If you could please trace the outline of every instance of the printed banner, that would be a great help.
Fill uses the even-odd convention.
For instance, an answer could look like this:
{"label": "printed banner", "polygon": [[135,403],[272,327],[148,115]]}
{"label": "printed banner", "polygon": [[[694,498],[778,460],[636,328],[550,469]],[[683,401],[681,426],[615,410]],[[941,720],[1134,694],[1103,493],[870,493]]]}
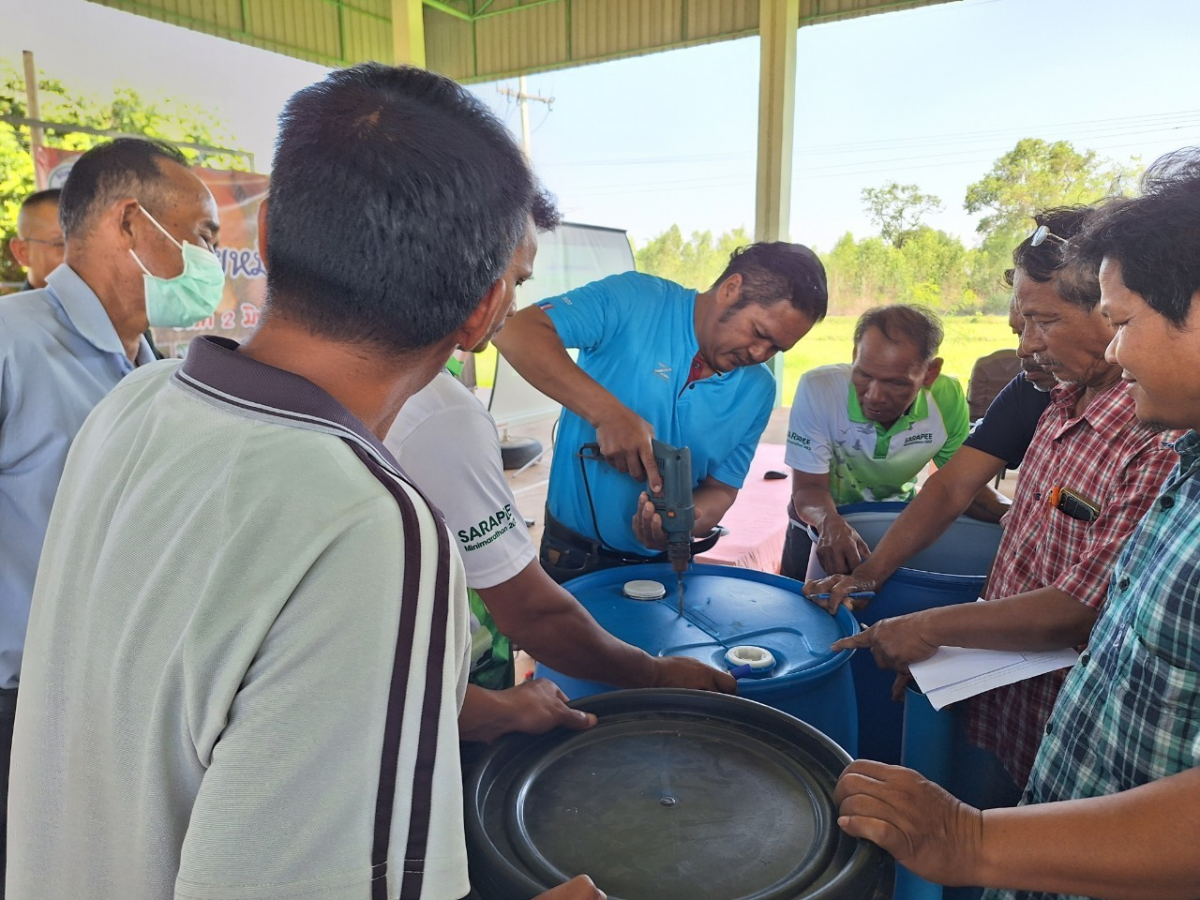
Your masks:
{"label": "printed banner", "polygon": [[[183,357],[192,337],[200,333],[212,333],[242,341],[257,326],[266,285],[265,272],[257,247],[257,215],[260,204],[268,195],[269,175],[237,171],[222,171],[198,167],[193,170],[213,194],[219,210],[220,230],[218,255],[224,267],[226,279],[225,291],[220,306],[214,315],[188,328],[154,328],[153,335],[160,352],[167,357]],[[39,175],[49,187],[61,187],[74,161],[81,153],[45,147],[35,149],[34,161]]]}

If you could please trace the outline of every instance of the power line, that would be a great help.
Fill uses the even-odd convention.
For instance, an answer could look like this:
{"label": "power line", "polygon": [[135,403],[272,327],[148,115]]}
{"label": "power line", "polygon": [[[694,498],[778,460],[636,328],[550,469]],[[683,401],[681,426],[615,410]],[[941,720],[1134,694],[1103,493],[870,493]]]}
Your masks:
{"label": "power line", "polygon": [[[744,175],[726,175],[675,181],[658,181],[632,184],[628,183],[593,186],[569,192],[571,197],[585,197],[636,194],[673,193],[698,189],[717,190],[751,186],[754,180],[752,172]],[[976,166],[985,164],[994,158],[990,155],[975,155],[969,158],[909,165],[902,167],[903,172],[937,168]],[[793,174],[796,181],[804,181],[808,176],[819,175],[823,179],[854,177],[881,174],[896,174],[896,168],[882,168],[828,173],[815,170],[802,170]],[[1120,144],[1105,146],[1096,149],[1113,150],[1142,146],[1142,142],[1125,142]],[[1185,143],[1200,145],[1200,132]]]}
{"label": "power line", "polygon": [[[827,172],[867,165],[876,165],[882,163],[895,163],[899,164],[911,161],[918,162],[927,160],[940,159],[968,154],[976,155],[982,152],[995,152],[997,150],[985,147],[949,150],[945,153],[931,153],[874,160],[865,160],[816,166],[800,167],[807,171]],[[1200,128],[1200,118],[1184,124],[1152,129],[1129,131],[1119,131],[1094,135],[1099,139],[1128,137],[1138,135],[1149,137],[1156,134],[1179,131],[1188,128]],[[1104,149],[1101,145],[1098,149]]]}
{"label": "power line", "polygon": [[[796,180],[802,180],[817,175],[824,177],[847,177],[894,173],[898,167],[902,172],[949,166],[978,165],[993,161],[1000,147],[956,150],[945,153],[869,160],[822,166],[798,166],[794,173]],[[669,181],[659,180],[645,182],[590,185],[572,193],[579,196],[649,192],[659,193],[664,191],[708,187],[727,187],[752,183],[753,171],[738,174],[728,173]],[[1184,130],[1184,125],[1141,131],[1116,132],[1102,136],[1110,139],[1134,136],[1149,137],[1153,135]],[[1105,151],[1141,146],[1142,142],[1126,142],[1115,143],[1102,142],[1088,149]],[[1189,138],[1185,143],[1200,142],[1200,131],[1196,131],[1196,138]],[[1200,119],[1187,125],[1200,130]]]}
{"label": "power line", "polygon": [[[1114,132],[1121,134],[1141,133],[1122,129],[1136,125],[1151,126],[1200,124],[1200,109],[1102,119],[1093,119],[1035,126],[1014,126],[994,130],[908,137],[904,138],[805,147],[793,155],[795,159],[825,155],[880,151],[917,150],[924,146],[944,146],[965,143],[981,143],[1010,138],[1017,135],[1062,133],[1070,129],[1072,137],[1108,136]],[[547,168],[562,167],[595,167],[626,165],[674,165],[686,163],[747,161],[753,159],[752,155],[736,153],[646,157],[604,160],[584,160],[542,164]]]}

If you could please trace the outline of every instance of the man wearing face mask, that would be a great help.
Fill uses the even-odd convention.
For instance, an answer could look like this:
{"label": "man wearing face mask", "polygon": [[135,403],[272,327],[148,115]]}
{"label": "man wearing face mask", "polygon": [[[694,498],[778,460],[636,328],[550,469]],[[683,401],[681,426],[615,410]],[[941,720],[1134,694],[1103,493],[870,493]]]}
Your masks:
{"label": "man wearing face mask", "polygon": [[13,296],[0,305],[0,767],[6,788],[10,745],[26,628],[37,568],[51,508],[72,440],[91,410],[127,373],[155,359],[143,335],[148,326],[186,326],[214,312],[223,290],[223,272],[212,251],[218,230],[216,202],[176,149],[164,144],[124,137],[92,149],[76,162],[60,196],[60,215],[66,246],[65,264],[49,274],[47,287]]}

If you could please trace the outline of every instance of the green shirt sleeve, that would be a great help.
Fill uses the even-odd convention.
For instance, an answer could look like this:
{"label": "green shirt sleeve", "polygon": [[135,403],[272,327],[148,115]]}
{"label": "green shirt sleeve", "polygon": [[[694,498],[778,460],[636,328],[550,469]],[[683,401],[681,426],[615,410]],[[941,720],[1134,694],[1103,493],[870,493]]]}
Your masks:
{"label": "green shirt sleeve", "polygon": [[947,440],[942,448],[934,457],[934,463],[939,468],[943,466],[964,442],[970,431],[969,411],[966,399],[959,381],[944,374],[940,374],[930,389],[932,398],[941,413],[947,436]]}

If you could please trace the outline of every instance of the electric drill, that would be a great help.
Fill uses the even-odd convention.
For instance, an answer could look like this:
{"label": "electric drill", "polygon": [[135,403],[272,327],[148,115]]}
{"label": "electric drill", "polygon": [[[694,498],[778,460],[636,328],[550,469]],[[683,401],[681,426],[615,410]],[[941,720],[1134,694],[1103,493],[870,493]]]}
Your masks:
{"label": "electric drill", "polygon": [[656,510],[661,517],[663,529],[668,538],[667,556],[678,580],[679,613],[683,614],[683,576],[691,560],[692,533],[695,525],[692,472],[690,451],[688,447],[677,448],[656,439],[652,439],[652,450],[662,481],[662,496],[650,495]]}

